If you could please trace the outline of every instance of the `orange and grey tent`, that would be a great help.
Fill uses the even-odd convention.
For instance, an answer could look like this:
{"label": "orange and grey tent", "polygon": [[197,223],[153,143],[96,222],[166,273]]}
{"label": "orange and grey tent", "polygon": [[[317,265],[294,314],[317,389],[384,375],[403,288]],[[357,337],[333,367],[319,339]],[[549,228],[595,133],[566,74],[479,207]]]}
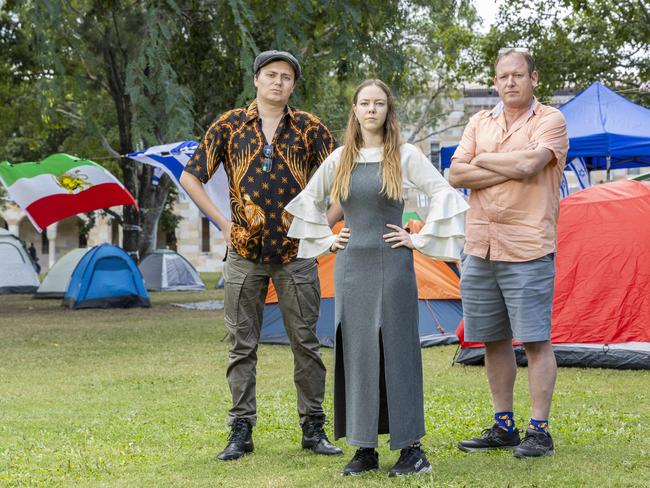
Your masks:
{"label": "orange and grey tent", "polygon": [[[414,263],[418,292],[419,322],[420,340],[423,347],[433,345],[454,343],[458,341],[454,331],[462,318],[462,308],[460,300],[459,277],[445,262],[429,258],[418,252],[414,252]],[[318,270],[321,288],[321,297],[320,316],[317,325],[317,334],[323,346],[333,347],[335,340],[334,295],[334,271],[336,255],[331,254],[318,259]],[[278,305],[277,293],[271,283],[267,296],[260,342],[269,343],[288,344],[288,340]]]}
{"label": "orange and grey tent", "polygon": [[413,233],[413,234],[417,233],[424,227],[424,223],[420,220],[416,220],[412,219],[408,221],[407,221],[404,227],[409,233]]}

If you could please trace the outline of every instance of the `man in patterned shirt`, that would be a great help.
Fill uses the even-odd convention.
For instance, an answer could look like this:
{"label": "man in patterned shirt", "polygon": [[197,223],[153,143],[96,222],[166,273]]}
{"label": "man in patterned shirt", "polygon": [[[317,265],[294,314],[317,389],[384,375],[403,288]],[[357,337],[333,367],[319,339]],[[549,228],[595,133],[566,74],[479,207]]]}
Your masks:
{"label": "man in patterned shirt", "polygon": [[[217,457],[222,460],[234,460],[253,450],[252,429],[257,420],[255,395],[257,348],[269,278],[274,281],[284,322],[294,356],[294,378],[298,399],[298,411],[303,432],[302,446],[320,454],[330,455],[343,453],[340,449],[330,444],[323,428],[325,417],[322,406],[325,386],[325,368],[320,355],[316,326],[319,314],[320,292],[316,261],[312,259],[297,259],[298,242],[286,236],[292,219],[284,209],[285,205],[304,188],[312,170],[321,163],[334,148],[334,141],[327,128],[313,115],[289,107],[288,102],[301,73],[299,62],[291,53],[280,51],[265,51],[256,58],[253,65],[256,99],[246,108],[235,109],[222,114],[209,128],[181,177],[181,184],[199,207],[222,228],[228,251],[224,268],[225,288],[225,319],[230,339],[227,377],[232,396],[232,405],[228,417],[231,433],[226,447]],[[212,177],[220,164],[224,165],[228,183],[232,218],[227,219],[209,198],[202,185]]]}

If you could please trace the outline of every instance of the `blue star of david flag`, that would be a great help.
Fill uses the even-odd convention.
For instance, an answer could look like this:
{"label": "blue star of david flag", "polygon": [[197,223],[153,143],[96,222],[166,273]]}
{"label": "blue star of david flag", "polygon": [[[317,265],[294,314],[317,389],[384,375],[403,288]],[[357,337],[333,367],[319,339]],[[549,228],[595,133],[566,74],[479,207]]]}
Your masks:
{"label": "blue star of david flag", "polygon": [[570,194],[568,183],[565,175],[563,172],[560,188],[560,199],[562,199],[566,197]]}
{"label": "blue star of david flag", "polygon": [[[174,183],[183,197],[191,199],[180,184],[180,178],[183,171],[198,146],[197,141],[183,141],[175,143],[153,146],[145,150],[127,154],[129,158],[144,164],[154,166],[154,183],[156,184],[162,174],[167,174]],[[228,179],[222,164],[208,182],[203,185],[207,194],[223,214],[228,218],[230,217],[230,205]],[[208,217],[211,222],[218,228],[220,227]]]}
{"label": "blue star of david flag", "polygon": [[584,189],[590,187],[590,181],[589,172],[583,157],[577,157],[568,162],[566,169],[571,168],[576,175],[580,186],[580,189]]}

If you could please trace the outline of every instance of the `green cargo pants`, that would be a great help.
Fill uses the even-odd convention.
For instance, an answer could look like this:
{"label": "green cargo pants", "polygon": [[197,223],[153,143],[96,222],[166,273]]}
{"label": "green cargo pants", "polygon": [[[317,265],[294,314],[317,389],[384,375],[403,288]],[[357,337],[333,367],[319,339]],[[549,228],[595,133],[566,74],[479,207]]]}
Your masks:
{"label": "green cargo pants", "polygon": [[256,395],[256,374],[257,350],[269,280],[272,279],[277,292],[280,308],[294,358],[294,381],[297,391],[298,412],[301,425],[308,418],[324,418],[322,404],[324,397],[326,371],[320,355],[316,326],[319,317],[320,289],[316,259],[298,259],[288,264],[265,264],[248,261],[230,250],[224,267],[225,293],[224,307],[226,325],[229,333],[230,344],[227,377],[232,396],[232,406],[228,415],[229,425],[237,418],[246,418],[255,426],[257,418]]}

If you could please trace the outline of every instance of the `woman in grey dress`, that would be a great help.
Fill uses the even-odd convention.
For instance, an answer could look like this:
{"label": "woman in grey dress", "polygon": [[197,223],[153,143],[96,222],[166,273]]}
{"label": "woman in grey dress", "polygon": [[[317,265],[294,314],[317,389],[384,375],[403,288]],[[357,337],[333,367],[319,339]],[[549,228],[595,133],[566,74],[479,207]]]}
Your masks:
{"label": "woman in grey dress", "polygon": [[[336,335],[334,393],[335,438],[346,437],[349,443],[359,448],[344,469],[343,474],[358,474],[378,468],[378,434],[390,433],[390,449],[401,450],[399,459],[389,472],[390,476],[429,472],[431,467],[419,442],[425,433],[423,405],[422,367],[418,327],[417,289],[413,263],[412,249],[443,259],[458,259],[463,237],[464,213],[469,206],[446,182],[422,153],[411,144],[401,144],[393,98],[387,86],[379,80],[366,80],[357,89],[354,96],[343,147],[337,149],[326,159],[305,188],[285,209],[294,217],[288,236],[301,239],[298,257],[313,257],[329,252],[338,252],[335,270]],[[409,235],[401,226],[404,205],[403,195],[406,188],[417,188],[429,196],[431,203],[426,223],[419,234]],[[329,227],[341,216],[345,216],[345,227],[335,236]]]}

